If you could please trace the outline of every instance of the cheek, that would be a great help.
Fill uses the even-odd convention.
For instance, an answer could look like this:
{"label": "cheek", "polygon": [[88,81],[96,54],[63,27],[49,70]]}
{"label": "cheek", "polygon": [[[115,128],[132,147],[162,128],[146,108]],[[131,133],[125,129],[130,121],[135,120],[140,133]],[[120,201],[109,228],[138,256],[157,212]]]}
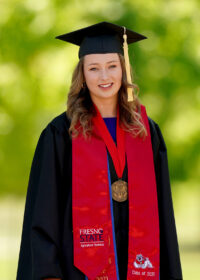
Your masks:
{"label": "cheek", "polygon": [[83,75],[85,75],[85,79],[88,86],[89,87],[94,85],[96,81],[97,77],[95,76],[98,76],[94,74],[96,73],[92,73],[88,71]]}
{"label": "cheek", "polygon": [[121,82],[122,79],[122,69],[120,69],[119,74],[119,78]]}
{"label": "cheek", "polygon": [[122,71],[119,67],[118,69],[115,69],[117,70],[113,73],[115,77],[117,80],[121,80],[122,78]]}
{"label": "cheek", "polygon": [[118,71],[117,71],[116,75],[116,79],[119,85],[120,84],[121,86],[122,80],[122,71],[120,70]]}

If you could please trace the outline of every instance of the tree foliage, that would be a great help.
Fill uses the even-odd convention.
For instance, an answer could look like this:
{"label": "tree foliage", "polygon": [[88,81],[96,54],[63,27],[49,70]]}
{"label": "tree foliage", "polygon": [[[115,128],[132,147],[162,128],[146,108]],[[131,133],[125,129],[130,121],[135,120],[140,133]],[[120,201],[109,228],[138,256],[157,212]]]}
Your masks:
{"label": "tree foliage", "polygon": [[56,35],[64,33],[105,20],[125,26],[147,36],[148,39],[129,46],[129,54],[135,75],[135,81],[140,89],[140,99],[147,109],[148,115],[160,125],[167,145],[170,171],[172,182],[192,181],[195,186],[199,180],[200,168],[200,132],[200,116],[199,112],[200,102],[200,88],[199,84],[200,70],[200,24],[199,1],[191,0],[174,1],[150,0],[117,0],[88,1],[72,0],[63,1],[59,0],[29,0],[25,1],[9,0],[0,3],[0,32],[1,36],[0,65],[0,146],[1,194],[8,193],[22,194],[26,192],[29,173],[35,147],[41,132],[48,122],[58,114],[62,113],[66,108],[67,93],[70,85],[72,72],[78,60],[78,47],[54,39]]}

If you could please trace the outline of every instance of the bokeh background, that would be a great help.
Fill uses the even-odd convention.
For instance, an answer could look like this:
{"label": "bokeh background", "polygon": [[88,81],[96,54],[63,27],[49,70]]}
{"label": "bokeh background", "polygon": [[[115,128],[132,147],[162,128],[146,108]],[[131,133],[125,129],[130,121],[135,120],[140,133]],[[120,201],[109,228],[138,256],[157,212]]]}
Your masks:
{"label": "bokeh background", "polygon": [[35,148],[40,134],[44,127],[56,116],[65,111],[67,96],[71,80],[72,72],[78,60],[78,47],[54,39],[55,36],[102,21],[108,21],[125,26],[147,36],[148,39],[129,46],[129,53],[135,76],[135,81],[140,89],[139,97],[147,109],[148,115],[158,123],[162,131],[168,150],[168,157],[174,208],[180,251],[184,280],[195,280],[200,279],[200,155],[200,30],[200,0],[194,0],[100,0],[26,0],[0,0],[0,6],[0,175],[0,280],[13,280],[16,276],[17,265],[21,236],[24,207],[30,168]]}

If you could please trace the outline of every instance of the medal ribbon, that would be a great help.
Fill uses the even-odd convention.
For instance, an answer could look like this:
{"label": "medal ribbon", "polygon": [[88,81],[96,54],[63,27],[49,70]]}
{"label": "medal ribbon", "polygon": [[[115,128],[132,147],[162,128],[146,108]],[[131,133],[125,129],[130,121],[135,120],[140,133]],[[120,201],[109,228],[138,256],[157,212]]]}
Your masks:
{"label": "medal ribbon", "polygon": [[94,124],[97,128],[99,131],[103,140],[106,145],[109,152],[112,158],[113,162],[118,178],[122,178],[123,172],[125,165],[125,137],[124,130],[120,127],[119,122],[119,106],[117,106],[117,126],[116,130],[117,146],[116,146],[114,141],[108,130],[106,125],[96,105],[94,104],[95,109],[97,114],[96,115],[93,119]]}

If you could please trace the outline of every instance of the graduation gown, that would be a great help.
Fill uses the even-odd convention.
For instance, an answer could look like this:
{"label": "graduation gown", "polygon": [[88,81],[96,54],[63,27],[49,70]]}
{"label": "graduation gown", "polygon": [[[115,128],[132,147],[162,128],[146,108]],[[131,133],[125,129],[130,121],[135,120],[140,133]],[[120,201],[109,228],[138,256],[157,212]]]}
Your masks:
{"label": "graduation gown", "polygon": [[[32,163],[27,191],[20,250],[18,262],[17,280],[40,280],[44,278],[60,278],[63,280],[85,280],[85,275],[73,265],[73,242],[72,219],[72,143],[68,133],[68,129],[70,125],[70,121],[67,117],[65,112],[53,119],[42,132],[39,138]],[[159,214],[160,240],[160,280],[182,280],[182,274],[179,251],[173,207],[169,176],[166,145],[158,125],[148,116],[150,128],[156,178]],[[120,276],[120,280],[126,280],[126,268],[128,257],[128,200],[122,203],[114,202],[113,207],[115,226],[116,243]],[[109,155],[111,179],[115,177],[111,158]]]}

